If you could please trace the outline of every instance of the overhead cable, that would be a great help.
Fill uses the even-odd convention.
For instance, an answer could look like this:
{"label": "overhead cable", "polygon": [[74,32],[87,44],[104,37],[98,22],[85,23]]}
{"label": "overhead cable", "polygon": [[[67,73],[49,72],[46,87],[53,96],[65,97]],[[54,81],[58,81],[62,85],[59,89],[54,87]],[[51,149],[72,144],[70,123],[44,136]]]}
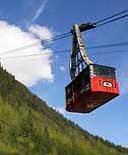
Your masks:
{"label": "overhead cable", "polygon": [[124,15],[120,17],[118,17],[109,21],[102,23],[97,25],[96,27],[99,27],[105,25],[109,23],[111,23],[118,20],[123,18],[128,17],[128,14]]}
{"label": "overhead cable", "polygon": [[34,46],[38,46],[39,44],[43,44],[43,45],[49,42],[51,42],[61,39],[71,36],[71,32],[67,32],[69,33],[66,33],[53,37],[49,39],[42,40],[31,44],[27,45],[17,48],[10,50],[0,53],[0,56],[3,55],[14,52],[26,49]]}
{"label": "overhead cable", "polygon": [[[25,59],[30,57],[34,57],[43,56],[51,54],[51,57],[53,54],[53,56],[58,54],[60,54],[58,55],[67,53],[70,51],[67,49],[63,50],[56,50],[56,53],[46,52],[48,53],[40,53],[36,54],[24,55],[13,56],[7,57],[2,58],[2,60],[12,59],[19,58],[25,58]],[[116,50],[104,52],[103,51],[95,52],[90,52],[94,54],[92,55],[103,54],[114,54],[112,53],[117,54],[115,53],[120,54],[122,54],[122,51],[124,53],[128,53],[128,49],[124,49],[126,50],[117,50],[119,51]]]}
{"label": "overhead cable", "polygon": [[128,13],[128,10],[124,10],[124,11],[119,12],[113,15],[100,20],[94,23],[98,24],[105,21],[117,16],[122,15],[120,14]]}
{"label": "overhead cable", "polygon": [[[68,33],[61,34],[56,36],[49,39],[42,40],[31,44],[27,45],[17,48],[13,49],[0,53],[0,56],[3,55],[14,52],[26,49],[34,46],[38,46],[40,44],[44,45],[50,42],[51,42],[62,39],[68,37],[72,35],[71,32],[66,32]],[[111,16],[96,22],[95,24],[97,24],[96,28],[97,27],[102,26],[104,25],[115,21],[126,17],[128,16],[128,11],[126,10],[123,11],[118,13],[117,13]],[[112,19],[114,17],[119,16],[119,14],[120,16],[121,14],[122,16]],[[108,20],[111,19],[113,20]],[[127,13],[125,14],[123,13]],[[124,14],[123,16],[122,13],[123,14]]]}

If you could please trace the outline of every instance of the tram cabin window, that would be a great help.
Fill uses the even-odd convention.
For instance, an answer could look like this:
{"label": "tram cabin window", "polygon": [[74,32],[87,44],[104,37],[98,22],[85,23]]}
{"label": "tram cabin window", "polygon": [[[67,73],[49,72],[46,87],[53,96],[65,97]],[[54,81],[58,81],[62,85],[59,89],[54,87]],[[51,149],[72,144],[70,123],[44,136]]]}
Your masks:
{"label": "tram cabin window", "polygon": [[116,78],[115,68],[111,67],[98,65],[97,64],[94,64],[90,65],[90,76],[96,76],[105,77],[113,79],[117,79]]}

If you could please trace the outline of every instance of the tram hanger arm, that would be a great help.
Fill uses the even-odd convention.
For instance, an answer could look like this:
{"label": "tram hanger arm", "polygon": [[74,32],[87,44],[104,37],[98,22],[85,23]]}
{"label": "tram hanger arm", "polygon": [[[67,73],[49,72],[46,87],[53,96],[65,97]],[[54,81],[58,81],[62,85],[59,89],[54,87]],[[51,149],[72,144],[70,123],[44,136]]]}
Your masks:
{"label": "tram hanger arm", "polygon": [[70,59],[70,71],[71,79],[73,80],[79,73],[80,72],[84,69],[84,65],[89,65],[94,63],[92,62],[87,53],[87,51],[84,44],[84,40],[83,40],[81,32],[91,29],[96,27],[96,24],[92,23],[85,23],[87,24],[82,24],[78,25],[78,24],[73,25],[73,27],[71,31],[72,35],[73,33],[72,47]]}
{"label": "tram hanger arm", "polygon": [[[89,23],[91,22],[87,23],[84,23],[79,25],[79,28],[80,32],[86,31],[92,29],[96,27],[96,24],[94,23]],[[73,33],[73,30],[71,30],[71,33]]]}

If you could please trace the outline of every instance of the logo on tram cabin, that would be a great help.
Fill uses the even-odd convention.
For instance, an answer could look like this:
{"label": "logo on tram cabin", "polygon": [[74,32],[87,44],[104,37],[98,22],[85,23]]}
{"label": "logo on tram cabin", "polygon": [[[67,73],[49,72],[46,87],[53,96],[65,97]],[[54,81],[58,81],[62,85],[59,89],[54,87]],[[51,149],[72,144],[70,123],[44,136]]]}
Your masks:
{"label": "logo on tram cabin", "polygon": [[92,66],[90,66],[90,78],[96,77],[96,75],[94,71],[94,67]]}
{"label": "logo on tram cabin", "polygon": [[113,84],[112,83],[107,81],[103,81],[103,86],[108,87],[113,87]]}
{"label": "logo on tram cabin", "polygon": [[114,84],[108,81],[101,81],[100,79],[99,83],[101,86],[108,87],[115,87],[115,84],[113,85]]}

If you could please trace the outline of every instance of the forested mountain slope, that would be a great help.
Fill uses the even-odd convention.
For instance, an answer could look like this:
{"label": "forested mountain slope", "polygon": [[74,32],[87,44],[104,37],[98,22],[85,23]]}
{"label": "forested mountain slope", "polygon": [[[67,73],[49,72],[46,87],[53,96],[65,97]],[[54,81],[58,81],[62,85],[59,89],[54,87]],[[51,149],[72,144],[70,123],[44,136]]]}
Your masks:
{"label": "forested mountain slope", "polygon": [[23,85],[19,82],[15,80],[14,76],[11,75],[0,67],[0,155],[128,155],[128,150],[119,146],[115,146],[115,145],[98,137],[99,136],[94,136],[83,130],[77,125],[70,121],[66,119],[60,114],[59,114],[52,109],[46,105],[46,103],[33,94]]}

